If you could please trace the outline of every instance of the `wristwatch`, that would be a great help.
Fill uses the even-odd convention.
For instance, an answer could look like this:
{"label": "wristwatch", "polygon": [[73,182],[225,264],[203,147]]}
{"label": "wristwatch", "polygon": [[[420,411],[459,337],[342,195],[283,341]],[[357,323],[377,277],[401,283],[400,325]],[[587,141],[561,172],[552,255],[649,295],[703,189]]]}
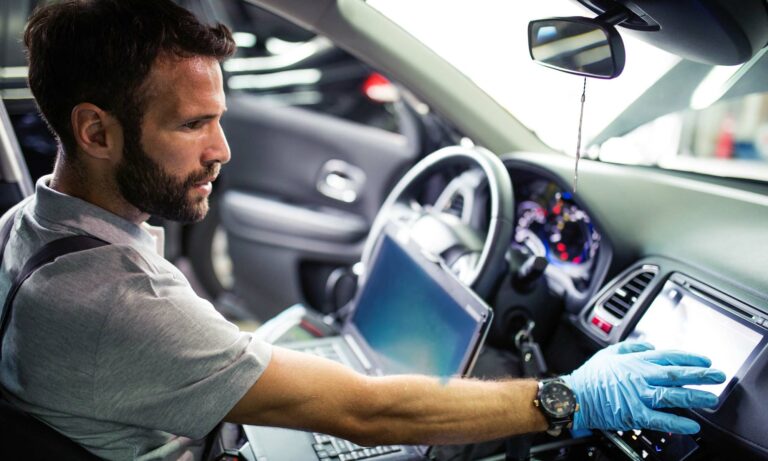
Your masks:
{"label": "wristwatch", "polygon": [[579,406],[576,401],[575,394],[561,378],[539,380],[537,397],[534,401],[534,405],[543,413],[549,424],[548,434],[555,436],[559,436],[563,428],[569,427],[573,424],[574,413],[579,410]]}

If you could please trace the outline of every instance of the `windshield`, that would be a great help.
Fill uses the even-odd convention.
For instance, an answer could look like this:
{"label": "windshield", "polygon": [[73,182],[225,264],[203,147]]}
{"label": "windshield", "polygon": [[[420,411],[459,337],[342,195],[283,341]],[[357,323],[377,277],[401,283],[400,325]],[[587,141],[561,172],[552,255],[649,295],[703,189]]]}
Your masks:
{"label": "windshield", "polygon": [[[620,28],[626,51],[626,66],[621,76],[612,80],[587,79],[582,138],[590,157],[613,162],[653,165],[726,176],[768,180],[768,99],[763,95],[729,95],[738,99],[718,103],[717,99],[726,92],[715,91],[716,97],[706,96],[707,80],[733,76],[738,67],[725,68],[690,64],[676,56],[649,45]],[[527,29],[529,20],[560,16],[595,16],[574,2],[523,2],[507,0],[484,0],[480,2],[433,0],[368,0],[370,4],[436,52],[475,82],[548,145],[569,155],[575,155],[583,78],[545,68],[532,61],[528,52]],[[673,84],[687,86],[683,91],[664,81],[664,94],[683,94],[685,98],[643,100],[667,74],[678,75]]]}

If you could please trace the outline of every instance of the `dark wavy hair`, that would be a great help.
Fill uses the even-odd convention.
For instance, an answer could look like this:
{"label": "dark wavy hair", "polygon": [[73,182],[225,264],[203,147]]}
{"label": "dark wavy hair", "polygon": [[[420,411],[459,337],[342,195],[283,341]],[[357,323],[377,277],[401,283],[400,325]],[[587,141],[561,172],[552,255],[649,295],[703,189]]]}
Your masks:
{"label": "dark wavy hair", "polygon": [[66,0],[36,9],[28,20],[24,35],[29,65],[29,85],[41,112],[63,149],[65,156],[72,157],[77,150],[70,120],[72,110],[78,103],[89,102],[114,115],[125,129],[137,134],[146,105],[144,83],[157,57],[162,54],[184,58],[198,56],[213,57],[220,61],[234,54],[235,44],[229,30],[222,24],[211,26],[201,23],[193,14],[169,0]]}

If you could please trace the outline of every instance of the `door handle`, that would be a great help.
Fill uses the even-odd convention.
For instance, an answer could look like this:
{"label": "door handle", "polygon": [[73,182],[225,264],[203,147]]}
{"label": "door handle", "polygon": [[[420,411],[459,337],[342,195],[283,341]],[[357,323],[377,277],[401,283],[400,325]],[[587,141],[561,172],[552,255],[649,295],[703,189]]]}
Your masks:
{"label": "door handle", "polygon": [[321,167],[316,186],[319,192],[328,197],[346,203],[353,203],[357,200],[366,180],[366,176],[363,170],[342,160],[334,159],[328,161]]}

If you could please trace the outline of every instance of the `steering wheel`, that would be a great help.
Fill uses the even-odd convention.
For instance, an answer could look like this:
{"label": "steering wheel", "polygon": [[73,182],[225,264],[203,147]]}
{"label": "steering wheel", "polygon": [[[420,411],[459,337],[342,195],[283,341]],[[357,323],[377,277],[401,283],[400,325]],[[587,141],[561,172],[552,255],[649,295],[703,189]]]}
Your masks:
{"label": "steering wheel", "polygon": [[[501,160],[487,149],[477,147],[450,146],[441,149],[425,157],[406,173],[394,187],[375,218],[363,250],[362,260],[364,271],[368,265],[373,249],[383,229],[392,221],[398,225],[398,234],[403,231],[424,250],[434,256],[440,257],[462,281],[482,297],[489,296],[500,273],[505,270],[504,260],[506,249],[511,240],[514,220],[514,198],[509,174]],[[438,172],[464,170],[452,179],[432,206],[423,206],[417,199],[427,180]],[[483,202],[488,198],[487,228],[482,224],[486,221],[480,214],[486,210]],[[489,195],[481,194],[484,184],[488,185]]]}

